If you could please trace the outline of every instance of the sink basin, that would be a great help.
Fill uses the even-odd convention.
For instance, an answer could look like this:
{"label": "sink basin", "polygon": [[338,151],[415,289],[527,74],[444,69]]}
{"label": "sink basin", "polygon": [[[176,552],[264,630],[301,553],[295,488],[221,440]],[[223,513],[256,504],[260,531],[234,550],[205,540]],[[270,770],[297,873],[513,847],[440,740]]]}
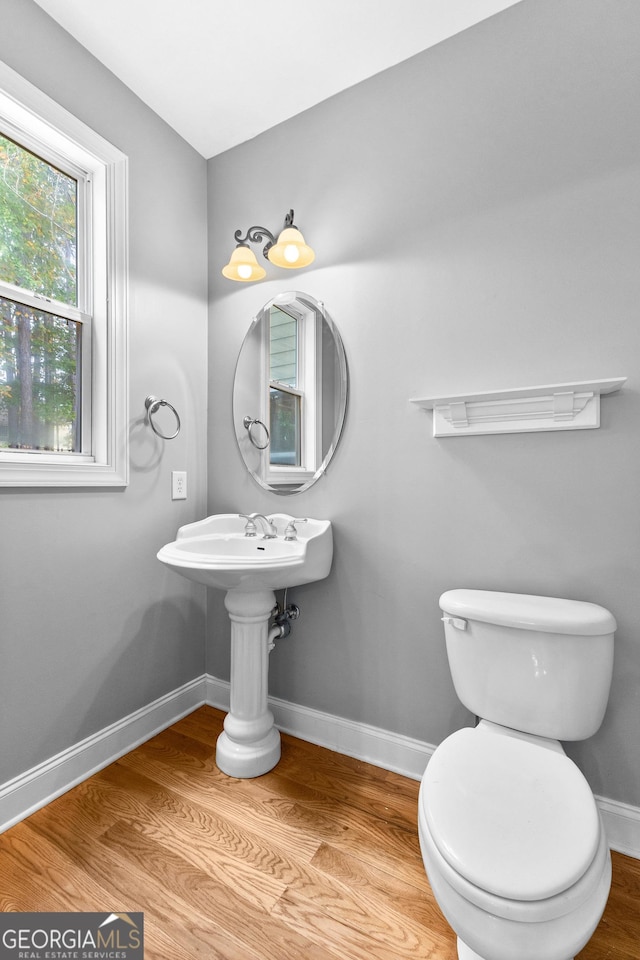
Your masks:
{"label": "sink basin", "polygon": [[309,519],[297,525],[297,540],[284,541],[284,530],[294,518],[288,515],[278,514],[268,516],[278,532],[278,539],[264,539],[260,530],[257,537],[245,537],[244,532],[247,521],[235,514],[220,514],[180,527],[175,541],[164,546],[157,554],[158,559],[182,576],[215,588],[245,592],[280,589],[324,579],[330,571],[333,549],[331,522]]}

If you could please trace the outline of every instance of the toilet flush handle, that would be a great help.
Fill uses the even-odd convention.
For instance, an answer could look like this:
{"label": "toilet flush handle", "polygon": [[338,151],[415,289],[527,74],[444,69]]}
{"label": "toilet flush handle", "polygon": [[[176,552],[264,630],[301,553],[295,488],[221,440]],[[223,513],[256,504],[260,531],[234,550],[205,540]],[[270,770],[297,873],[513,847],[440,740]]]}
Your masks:
{"label": "toilet flush handle", "polygon": [[467,627],[467,620],[462,618],[447,616],[441,618],[443,623],[449,624],[460,630],[465,630]]}

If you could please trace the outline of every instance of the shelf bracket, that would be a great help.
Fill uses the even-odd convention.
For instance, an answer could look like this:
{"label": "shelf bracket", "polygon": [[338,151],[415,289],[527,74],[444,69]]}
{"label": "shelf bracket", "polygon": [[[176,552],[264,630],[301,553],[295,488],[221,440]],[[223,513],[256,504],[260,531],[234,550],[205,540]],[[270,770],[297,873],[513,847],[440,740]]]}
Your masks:
{"label": "shelf bracket", "polygon": [[458,401],[449,405],[450,416],[452,425],[457,428],[470,426],[467,414],[467,407],[465,401]]}
{"label": "shelf bracket", "polygon": [[574,399],[575,395],[573,391],[566,391],[553,394],[553,417],[554,421],[567,420],[573,420],[575,415],[574,406]]}

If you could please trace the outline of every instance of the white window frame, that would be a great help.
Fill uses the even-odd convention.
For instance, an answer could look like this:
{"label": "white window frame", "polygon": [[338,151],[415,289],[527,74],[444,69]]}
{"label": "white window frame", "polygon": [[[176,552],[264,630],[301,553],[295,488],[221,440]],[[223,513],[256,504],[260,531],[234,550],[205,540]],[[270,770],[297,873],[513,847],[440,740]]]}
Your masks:
{"label": "white window frame", "polygon": [[128,234],[127,200],[128,162],[124,154],[0,60],[0,130],[46,160],[58,159],[59,167],[82,181],[84,201],[79,206],[79,261],[85,264],[86,287],[79,286],[77,311],[46,298],[28,296],[7,284],[0,284],[0,294],[45,311],[83,323],[82,374],[82,452],[58,454],[35,451],[0,451],[0,487],[45,486],[83,487],[127,486],[129,478],[128,436],[128,274],[127,240]]}
{"label": "white window frame", "polygon": [[305,306],[296,298],[287,302],[276,298],[274,305],[297,320],[298,378],[296,388],[270,381],[270,350],[269,323],[264,325],[263,357],[262,372],[263,379],[261,420],[269,424],[270,394],[271,385],[301,397],[300,422],[301,444],[301,465],[270,464],[268,447],[265,452],[264,467],[264,480],[271,485],[299,484],[314,477],[321,461],[322,412],[316,400],[317,383],[321,382],[320,357],[317,347],[318,318],[315,310]]}

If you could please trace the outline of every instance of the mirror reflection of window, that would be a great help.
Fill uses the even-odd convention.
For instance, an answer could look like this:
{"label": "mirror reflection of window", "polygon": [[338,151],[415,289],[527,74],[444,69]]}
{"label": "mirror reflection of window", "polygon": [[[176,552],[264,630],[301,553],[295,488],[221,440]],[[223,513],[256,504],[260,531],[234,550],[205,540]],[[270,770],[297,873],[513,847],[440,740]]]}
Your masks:
{"label": "mirror reflection of window", "polygon": [[268,423],[271,439],[265,461],[264,478],[272,485],[290,485],[313,477],[322,460],[320,447],[322,420],[322,403],[318,401],[317,391],[321,380],[322,353],[318,346],[321,325],[318,321],[318,310],[312,305],[308,305],[296,296],[286,295],[270,305],[266,314],[268,321],[264,343],[263,369],[265,374],[261,408],[264,421]]}
{"label": "mirror reflection of window", "polygon": [[276,306],[272,306],[270,310],[270,379],[279,383],[296,387],[298,378],[298,319]]}
{"label": "mirror reflection of window", "polygon": [[270,463],[275,464],[293,466],[300,466],[300,396],[279,388],[270,387],[270,432],[271,436],[270,451]]}
{"label": "mirror reflection of window", "polygon": [[[258,484],[274,493],[286,495],[305,490],[321,476],[334,452],[343,427],[347,405],[348,381],[347,363],[340,335],[321,302],[304,293],[290,291],[279,294],[265,305],[255,318],[245,338],[238,358],[233,389],[233,416],[238,446],[246,468]],[[250,422],[264,424],[266,430],[256,427],[252,438],[246,426],[247,418]],[[268,428],[270,440],[262,445]]]}
{"label": "mirror reflection of window", "polygon": [[269,365],[269,417],[271,441],[269,449],[271,465],[301,466],[301,418],[302,394],[298,387],[299,360],[298,355],[298,319],[276,306],[270,308]]}

